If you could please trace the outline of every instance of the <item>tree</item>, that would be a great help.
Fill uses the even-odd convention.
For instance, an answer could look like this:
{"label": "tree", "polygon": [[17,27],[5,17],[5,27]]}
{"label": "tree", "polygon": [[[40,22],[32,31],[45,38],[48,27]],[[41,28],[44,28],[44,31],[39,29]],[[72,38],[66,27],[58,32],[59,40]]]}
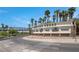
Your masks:
{"label": "tree", "polygon": [[44,15],[43,19],[43,23],[47,22],[46,21],[46,17]]}
{"label": "tree", "polygon": [[59,14],[59,10],[58,10],[54,11],[54,12],[57,18],[57,22],[58,22]]}
{"label": "tree", "polygon": [[40,16],[39,21],[39,23],[42,23],[42,19],[43,20]]}
{"label": "tree", "polygon": [[37,25],[37,21],[35,19],[35,25]]}
{"label": "tree", "polygon": [[68,11],[65,11],[65,21],[69,20],[68,19]]}
{"label": "tree", "polygon": [[2,30],[3,31],[7,31],[8,29],[8,25],[1,24]]}
{"label": "tree", "polygon": [[62,13],[62,20],[65,21],[65,10],[63,10]]}
{"label": "tree", "polygon": [[18,31],[14,29],[10,29],[9,32],[10,35],[16,36],[18,33]]}
{"label": "tree", "polygon": [[34,22],[34,18],[31,18],[31,23],[33,27]]}
{"label": "tree", "polygon": [[70,19],[72,19],[75,11],[76,11],[76,8],[74,7],[72,7],[68,9],[69,20]]}
{"label": "tree", "polygon": [[45,15],[47,19],[47,24],[50,16],[50,12],[51,11],[47,10],[45,11]]}
{"label": "tree", "polygon": [[62,12],[62,17],[63,21],[67,21],[68,16],[68,12],[64,10]]}
{"label": "tree", "polygon": [[5,25],[3,24],[1,24],[2,30],[3,32],[4,30]]}
{"label": "tree", "polygon": [[55,22],[56,18],[55,14],[54,16],[53,14],[53,22]]}
{"label": "tree", "polygon": [[59,12],[60,23],[62,20],[62,12]]}
{"label": "tree", "polygon": [[8,25],[5,25],[5,30],[8,31]]}
{"label": "tree", "polygon": [[32,25],[28,24],[29,34],[33,33],[32,32],[31,26]]}
{"label": "tree", "polygon": [[41,18],[40,16],[39,21],[39,23],[42,23],[40,24],[45,23],[46,19],[46,17]]}

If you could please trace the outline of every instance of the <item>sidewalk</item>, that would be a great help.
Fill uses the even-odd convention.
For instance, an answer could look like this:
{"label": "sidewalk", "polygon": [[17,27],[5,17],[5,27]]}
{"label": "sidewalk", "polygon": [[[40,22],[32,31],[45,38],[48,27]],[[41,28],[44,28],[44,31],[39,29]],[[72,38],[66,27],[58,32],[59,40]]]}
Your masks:
{"label": "sidewalk", "polygon": [[78,45],[79,41],[79,37],[76,37],[76,39],[72,37],[54,37],[44,36],[46,37],[40,36],[36,36],[30,35],[32,36],[28,36],[21,38],[25,40],[40,41],[43,42],[48,42],[61,43],[77,43]]}

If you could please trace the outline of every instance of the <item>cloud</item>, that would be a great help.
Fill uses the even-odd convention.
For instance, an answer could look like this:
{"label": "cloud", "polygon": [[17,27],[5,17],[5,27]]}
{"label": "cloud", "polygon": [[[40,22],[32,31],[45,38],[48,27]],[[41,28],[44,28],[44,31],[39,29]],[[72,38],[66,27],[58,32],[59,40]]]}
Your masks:
{"label": "cloud", "polygon": [[8,13],[8,11],[4,10],[0,10],[0,14],[4,13]]}

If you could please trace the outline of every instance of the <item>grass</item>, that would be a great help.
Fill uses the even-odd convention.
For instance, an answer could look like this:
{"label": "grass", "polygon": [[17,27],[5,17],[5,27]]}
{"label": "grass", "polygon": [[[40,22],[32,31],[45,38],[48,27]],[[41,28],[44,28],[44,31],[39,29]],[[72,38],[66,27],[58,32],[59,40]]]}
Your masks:
{"label": "grass", "polygon": [[0,37],[5,37],[9,35],[9,33],[5,31],[1,31],[0,33]]}
{"label": "grass", "polygon": [[16,31],[12,30],[14,31],[0,31],[0,40],[4,39],[5,37],[5,39],[8,38],[18,36],[16,37],[25,36],[29,35],[29,33],[23,32],[19,33],[21,32]]}

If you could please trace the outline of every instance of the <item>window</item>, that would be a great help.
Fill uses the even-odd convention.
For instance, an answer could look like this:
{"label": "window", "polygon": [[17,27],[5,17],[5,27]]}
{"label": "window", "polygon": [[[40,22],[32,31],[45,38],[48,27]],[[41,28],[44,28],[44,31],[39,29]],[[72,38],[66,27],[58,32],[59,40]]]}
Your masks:
{"label": "window", "polygon": [[62,26],[61,31],[68,31],[69,29],[69,27],[63,27]]}
{"label": "window", "polygon": [[53,27],[53,24],[52,25]]}
{"label": "window", "polygon": [[40,32],[44,31],[42,30],[44,29],[40,29]]}
{"label": "window", "polygon": [[51,26],[51,24],[48,25]]}
{"label": "window", "polygon": [[45,24],[44,26],[46,26]]}
{"label": "window", "polygon": [[45,31],[49,31],[49,29],[45,29]]}
{"label": "window", "polygon": [[47,25],[48,27],[48,24]]}
{"label": "window", "polygon": [[70,29],[63,29],[65,28],[61,29],[63,31],[68,31]]}
{"label": "window", "polygon": [[36,29],[36,32],[38,32],[38,29]]}
{"label": "window", "polygon": [[53,24],[52,25],[52,26],[56,26],[56,23],[55,23]]}
{"label": "window", "polygon": [[55,28],[57,27],[53,28],[52,27],[52,31],[59,31],[59,28]]}
{"label": "window", "polygon": [[35,30],[31,30],[34,32],[35,32]]}

